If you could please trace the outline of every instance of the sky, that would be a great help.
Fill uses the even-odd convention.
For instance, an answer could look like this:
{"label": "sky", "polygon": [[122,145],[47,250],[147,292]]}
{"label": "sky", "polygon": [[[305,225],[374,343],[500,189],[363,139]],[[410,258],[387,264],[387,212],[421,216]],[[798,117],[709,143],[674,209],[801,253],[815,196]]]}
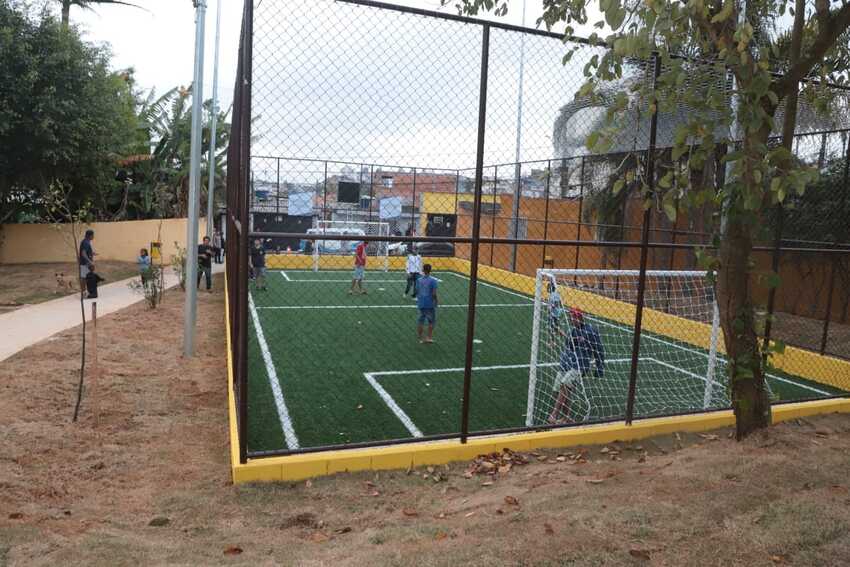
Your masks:
{"label": "sky", "polygon": [[[77,25],[88,41],[107,44],[112,48],[115,68],[134,67],[139,86],[146,90],[153,88],[160,94],[175,86],[186,86],[192,82],[194,58],[195,22],[192,0],[135,0],[145,10],[122,6],[98,6],[90,10],[72,7],[71,18],[72,24]],[[219,92],[223,107],[230,104],[235,77],[243,2],[239,0],[207,0],[204,93],[207,98],[211,97],[216,13],[216,2],[221,2],[221,27]],[[454,6],[440,7],[439,0],[397,0],[390,3],[438,11],[454,13]],[[522,20],[522,0],[512,0],[507,15],[498,20],[520,25]],[[527,0],[526,11],[527,26],[534,27],[534,21],[542,14],[542,2],[538,0]]]}
{"label": "sky", "polygon": [[[431,168],[465,168],[475,163],[481,34],[481,27],[340,3],[331,4],[326,0],[255,0],[255,23],[252,156],[275,156],[268,161],[255,157],[252,167],[263,177],[277,176],[278,155]],[[517,131],[521,130],[521,161],[552,158],[552,127],[560,106],[571,100],[583,81],[582,68],[595,51],[587,47],[566,66],[560,60],[566,48],[556,39],[496,30],[492,32],[485,160],[489,164],[515,162]],[[194,9],[191,0],[134,0],[145,9],[122,6],[98,6],[91,10],[72,9],[71,19],[89,41],[110,45],[115,69],[133,67],[139,88],[163,93],[176,86],[188,86],[192,80],[194,58]],[[233,96],[243,0],[222,0],[219,91],[220,107],[229,108]],[[207,0],[204,98],[211,98],[216,9],[217,0]],[[441,7],[438,0],[395,0],[391,3],[450,13],[457,11],[453,5]],[[533,27],[542,13],[542,0],[526,0],[525,27]],[[521,26],[523,0],[511,0],[508,14],[498,20]],[[518,113],[520,60],[524,60],[523,114]],[[593,31],[590,26],[575,33],[587,36]],[[307,171],[291,172],[304,180]],[[296,171],[304,164],[287,164]]]}

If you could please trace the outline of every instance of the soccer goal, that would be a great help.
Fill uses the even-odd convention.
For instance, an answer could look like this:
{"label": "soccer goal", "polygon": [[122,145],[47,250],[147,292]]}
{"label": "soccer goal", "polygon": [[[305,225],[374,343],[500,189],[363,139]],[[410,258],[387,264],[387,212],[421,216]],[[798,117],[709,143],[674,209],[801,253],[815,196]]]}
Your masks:
{"label": "soccer goal", "polygon": [[[526,420],[526,426],[621,419],[625,416],[633,345],[639,274],[638,270],[564,270],[542,269],[537,270]],[[648,271],[646,275],[643,320],[635,402],[635,416],[660,415],[729,407],[725,358],[720,354],[722,339],[713,285],[704,271]]]}
{"label": "soccer goal", "polygon": [[[307,233],[324,236],[332,235],[390,236],[390,223],[384,222],[317,220],[316,226]],[[319,270],[321,256],[353,255],[357,242],[350,240],[317,240],[312,243],[313,271]],[[368,242],[367,251],[368,256],[377,261],[383,270],[387,271],[389,267],[389,243],[385,240]]]}

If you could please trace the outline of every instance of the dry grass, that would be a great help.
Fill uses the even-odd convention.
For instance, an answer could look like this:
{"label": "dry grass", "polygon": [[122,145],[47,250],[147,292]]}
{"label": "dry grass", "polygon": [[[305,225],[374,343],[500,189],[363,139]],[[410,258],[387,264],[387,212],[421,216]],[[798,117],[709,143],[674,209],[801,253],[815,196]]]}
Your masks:
{"label": "dry grass", "polygon": [[[73,263],[36,263],[32,264],[0,264],[0,312],[7,311],[24,305],[39,303],[74,293],[79,293],[79,268]],[[138,269],[135,263],[103,260],[96,263],[97,273],[106,279],[106,284],[138,275]],[[72,285],[59,286],[56,276],[57,272],[63,274],[63,279]]]}
{"label": "dry grass", "polygon": [[0,565],[244,564],[249,565],[575,565],[841,565],[850,559],[850,416],[828,416],[776,426],[769,433],[737,444],[720,431],[715,436],[665,436],[639,443],[587,448],[586,464],[556,457],[576,450],[543,453],[499,478],[464,478],[465,464],[437,468],[445,480],[433,482],[434,473],[424,470],[342,475],[294,484],[231,486],[228,479],[221,292],[200,295],[198,359],[187,361],[180,358],[181,292],[169,290],[161,310],[149,311],[140,304],[102,320],[99,357],[106,370],[101,391],[101,426],[93,427],[91,391],[86,399],[83,423],[69,424],[75,384],[74,363],[79,331],[69,331],[14,356],[0,367]]}

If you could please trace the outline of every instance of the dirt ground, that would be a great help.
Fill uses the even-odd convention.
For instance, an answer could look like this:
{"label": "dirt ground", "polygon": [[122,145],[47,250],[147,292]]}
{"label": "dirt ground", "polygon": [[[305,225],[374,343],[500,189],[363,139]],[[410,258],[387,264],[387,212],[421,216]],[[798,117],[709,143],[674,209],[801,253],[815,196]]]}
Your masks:
{"label": "dirt ground", "polygon": [[[15,309],[24,305],[43,302],[79,291],[78,269],[74,263],[61,263],[5,264],[0,265],[0,313]],[[96,262],[96,272],[106,279],[106,283],[110,283],[131,277],[138,274],[136,263],[104,260]],[[61,274],[65,285],[60,285],[57,273]]]}
{"label": "dirt ground", "polygon": [[87,390],[80,423],[70,423],[76,391],[79,330],[65,332],[0,363],[0,565],[124,565],[147,564],[220,565],[577,565],[840,565],[850,563],[850,416],[827,416],[778,425],[766,435],[735,443],[724,430],[702,435],[665,436],[637,443],[542,452],[493,475],[472,473],[469,463],[410,471],[350,474],[291,484],[233,486],[229,483],[226,429],[223,306],[222,292],[200,295],[198,358],[181,359],[182,292],[171,290],[160,309],[151,312],[140,303],[99,322],[99,359],[104,372],[97,386],[100,425],[94,427],[94,391]]}

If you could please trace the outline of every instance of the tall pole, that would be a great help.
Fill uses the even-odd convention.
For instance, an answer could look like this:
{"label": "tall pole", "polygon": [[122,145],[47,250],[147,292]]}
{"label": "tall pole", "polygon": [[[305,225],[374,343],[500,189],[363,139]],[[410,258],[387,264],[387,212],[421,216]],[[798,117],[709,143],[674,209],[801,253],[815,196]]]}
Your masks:
{"label": "tall pole", "polygon": [[[517,111],[516,148],[515,158],[516,162],[515,171],[516,188],[514,194],[512,207],[513,227],[511,237],[515,239],[518,238],[518,232],[521,191],[521,143],[522,121],[523,90],[524,76],[524,59],[526,34],[522,33],[521,37],[520,54],[519,84],[518,88]],[[513,243],[511,250],[510,271],[516,270],[518,248],[516,243]],[[522,27],[525,27],[526,7],[526,0],[523,0],[522,11]]]}
{"label": "tall pole", "polygon": [[[208,164],[208,178],[207,219],[207,235],[211,240],[213,236],[214,220],[214,208],[215,176],[216,172],[215,159],[217,132],[218,98],[218,83],[220,36],[221,4],[221,0],[217,0],[215,43],[213,75],[210,141]],[[277,204],[279,207],[279,159],[278,162],[278,181]]]}
{"label": "tall pole", "polygon": [[198,232],[201,144],[203,85],[204,44],[206,0],[192,0],[196,10],[196,31],[194,77],[192,89],[192,118],[189,192],[186,249],[186,290],[184,312],[184,357],[194,357],[194,336],[196,317],[197,281],[198,269]]}

